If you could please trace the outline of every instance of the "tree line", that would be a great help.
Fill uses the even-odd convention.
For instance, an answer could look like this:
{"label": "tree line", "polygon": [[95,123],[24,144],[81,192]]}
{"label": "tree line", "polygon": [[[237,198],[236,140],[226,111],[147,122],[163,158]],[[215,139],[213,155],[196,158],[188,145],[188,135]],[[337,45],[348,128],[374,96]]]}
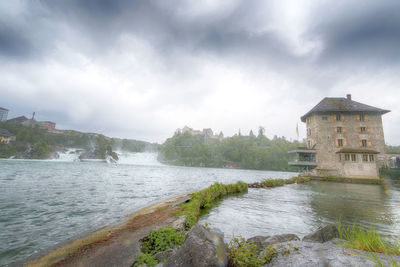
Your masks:
{"label": "tree line", "polygon": [[260,127],[257,136],[251,131],[248,136],[243,136],[240,132],[232,137],[217,139],[208,138],[204,135],[192,135],[188,132],[182,133],[176,132],[174,136],[168,139],[161,146],[159,152],[159,159],[163,162],[176,165],[208,167],[227,167],[262,170],[276,170],[289,171],[287,170],[297,171],[298,169],[288,165],[288,151],[294,149],[299,146],[305,145],[296,141],[290,142],[284,137],[275,136],[272,140],[266,137],[264,128]]}

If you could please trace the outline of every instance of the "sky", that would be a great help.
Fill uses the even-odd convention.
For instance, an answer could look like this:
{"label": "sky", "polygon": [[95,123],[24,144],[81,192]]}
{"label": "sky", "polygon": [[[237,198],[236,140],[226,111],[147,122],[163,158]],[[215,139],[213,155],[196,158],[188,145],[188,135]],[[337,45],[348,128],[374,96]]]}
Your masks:
{"label": "sky", "polygon": [[178,129],[187,125],[195,129],[211,128],[228,136],[239,133],[245,134],[263,125],[267,136],[284,136],[288,139],[296,139],[296,124],[300,125],[300,140],[305,136],[305,126],[299,118],[325,97],[342,97],[351,93],[353,100],[392,111],[383,116],[386,143],[400,146],[400,109],[399,105],[400,65],[400,0],[295,0],[168,0],[13,0],[0,0],[0,106],[10,110],[9,118],[24,115],[28,117],[35,111],[37,120],[50,120],[57,123],[57,128],[102,133],[109,136],[136,139],[162,143]]}

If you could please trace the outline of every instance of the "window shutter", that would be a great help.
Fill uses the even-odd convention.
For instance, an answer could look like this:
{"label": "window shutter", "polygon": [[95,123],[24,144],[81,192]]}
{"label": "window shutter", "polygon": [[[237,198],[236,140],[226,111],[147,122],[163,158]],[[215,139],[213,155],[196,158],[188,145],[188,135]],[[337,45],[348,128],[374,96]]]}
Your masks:
{"label": "window shutter", "polygon": [[344,127],[342,127],[342,132],[343,134],[346,133],[346,128]]}
{"label": "window shutter", "polygon": [[341,121],[344,121],[344,115],[342,113],[341,117]]}
{"label": "window shutter", "polygon": [[366,142],[368,143],[368,147],[372,147],[372,142],[370,141]]}
{"label": "window shutter", "polygon": [[333,127],[334,133],[337,133],[337,127]]}
{"label": "window shutter", "polygon": [[361,121],[361,117],[359,113],[357,116],[357,121]]}
{"label": "window shutter", "polygon": [[336,121],[336,114],[333,115],[333,120]]}
{"label": "window shutter", "polygon": [[347,145],[347,140],[345,137],[343,140],[343,146],[346,147]]}
{"label": "window shutter", "polygon": [[335,141],[336,143],[336,147],[339,147],[339,140],[337,139]]}
{"label": "window shutter", "polygon": [[362,140],[359,141],[359,146],[362,147],[363,147]]}
{"label": "window shutter", "polygon": [[361,134],[361,127],[358,127],[358,133]]}
{"label": "window shutter", "polygon": [[368,121],[368,116],[369,115],[365,114],[365,121]]}
{"label": "window shutter", "polygon": [[366,127],[366,130],[369,135],[370,132],[370,127]]}

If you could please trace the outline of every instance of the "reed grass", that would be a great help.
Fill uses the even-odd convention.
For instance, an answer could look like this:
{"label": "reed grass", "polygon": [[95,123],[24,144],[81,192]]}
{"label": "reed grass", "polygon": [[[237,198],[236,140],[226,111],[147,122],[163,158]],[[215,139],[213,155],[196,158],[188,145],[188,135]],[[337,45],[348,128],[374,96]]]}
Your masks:
{"label": "reed grass", "polygon": [[400,255],[400,243],[392,244],[387,241],[380,236],[375,230],[371,229],[366,229],[354,223],[355,224],[344,226],[339,220],[337,228],[339,233],[339,238],[346,241],[342,245],[347,248],[354,249],[371,252],[375,252],[387,254],[391,254]]}

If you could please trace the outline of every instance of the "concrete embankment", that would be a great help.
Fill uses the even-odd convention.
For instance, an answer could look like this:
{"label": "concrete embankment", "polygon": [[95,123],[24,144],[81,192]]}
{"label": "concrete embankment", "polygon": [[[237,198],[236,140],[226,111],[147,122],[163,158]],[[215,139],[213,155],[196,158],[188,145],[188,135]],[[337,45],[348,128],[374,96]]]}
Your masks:
{"label": "concrete embankment", "polygon": [[31,261],[25,265],[30,267],[43,266],[97,266],[101,267],[120,266],[131,266],[140,252],[140,240],[148,235],[151,230],[169,226],[177,222],[179,218],[171,214],[178,209],[178,205],[190,199],[189,195],[182,195],[161,202],[141,210],[135,213],[125,222],[119,225],[102,229],[85,237],[71,242],[59,248],[36,260]]}

